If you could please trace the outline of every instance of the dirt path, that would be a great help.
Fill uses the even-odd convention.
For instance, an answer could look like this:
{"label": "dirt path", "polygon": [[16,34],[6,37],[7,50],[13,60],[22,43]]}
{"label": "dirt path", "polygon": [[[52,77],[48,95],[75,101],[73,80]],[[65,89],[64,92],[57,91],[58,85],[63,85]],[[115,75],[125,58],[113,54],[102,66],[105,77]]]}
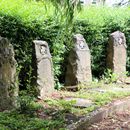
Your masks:
{"label": "dirt path", "polygon": [[92,125],[88,128],[85,130],[130,130],[130,111],[125,111],[127,112],[117,113],[114,115],[105,119],[101,122],[100,123],[96,123]]}

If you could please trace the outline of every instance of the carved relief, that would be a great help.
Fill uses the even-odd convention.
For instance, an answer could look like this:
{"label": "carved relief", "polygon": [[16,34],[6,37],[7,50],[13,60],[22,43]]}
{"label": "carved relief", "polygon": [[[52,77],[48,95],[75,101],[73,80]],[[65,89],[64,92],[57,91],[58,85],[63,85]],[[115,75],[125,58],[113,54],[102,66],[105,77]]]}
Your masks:
{"label": "carved relief", "polygon": [[91,82],[92,78],[91,69],[91,60],[90,51],[87,44],[85,40],[81,34],[77,34],[75,35],[74,36],[74,47],[70,52],[70,56],[69,54],[67,69],[65,83],[66,86],[77,85],[78,83]]}
{"label": "carved relief", "polygon": [[119,31],[115,31],[117,32],[111,34],[109,40],[114,43],[112,44],[115,46],[122,45],[126,48],[127,48],[126,41],[124,34]]}
{"label": "carved relief", "polygon": [[127,58],[126,50],[127,46],[126,43],[126,39],[124,33],[123,33],[119,31],[115,31],[117,32],[112,33],[109,38],[109,41],[107,49],[107,67],[110,69],[120,77],[123,77],[126,72],[126,56]]}
{"label": "carved relief", "polygon": [[36,40],[33,41],[33,42],[35,46],[35,51],[36,61],[37,71],[36,69],[37,76],[37,80],[36,78],[37,85],[39,92],[39,98],[44,98],[46,96],[51,94],[54,90],[54,83],[53,70],[52,66],[53,68],[52,62],[51,55],[49,50],[48,43],[44,41]]}
{"label": "carved relief", "polygon": [[42,55],[47,55],[47,47],[43,45],[40,46],[40,51]]}
{"label": "carved relief", "polygon": [[88,45],[87,45],[85,40],[81,34],[77,34],[76,36],[75,34],[73,40],[74,38],[74,46],[75,50],[88,50],[89,51]]}

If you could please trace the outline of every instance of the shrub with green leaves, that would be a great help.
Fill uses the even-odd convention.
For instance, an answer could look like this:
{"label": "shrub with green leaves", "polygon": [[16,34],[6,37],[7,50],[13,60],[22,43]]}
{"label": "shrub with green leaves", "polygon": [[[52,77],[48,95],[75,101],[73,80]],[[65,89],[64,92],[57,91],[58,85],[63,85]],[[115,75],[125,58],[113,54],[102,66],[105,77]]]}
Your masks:
{"label": "shrub with green leaves", "polygon": [[15,111],[13,112],[6,112],[0,113],[0,129],[3,130],[51,130],[58,129],[62,128],[64,124],[63,120],[50,120],[44,119],[44,120],[39,118],[35,116],[31,117],[27,115],[23,114],[19,114],[19,113]]}
{"label": "shrub with green leaves", "polygon": [[[17,0],[0,0],[0,35],[9,39],[13,45],[15,50],[15,56],[18,63],[19,78],[20,84],[20,89],[30,88],[29,90],[33,88],[32,82],[35,78],[32,73],[33,69],[32,64],[33,60],[32,56],[33,50],[32,40],[38,39],[48,41],[51,52],[54,66],[55,81],[60,84],[57,82],[64,83],[67,62],[67,58],[69,53],[69,51],[72,46],[72,34],[79,33],[83,34],[90,48],[92,57],[92,72],[94,77],[99,77],[103,74],[106,69],[106,50],[108,38],[109,34],[114,31],[119,30],[125,33],[127,41],[128,48],[130,47],[129,40],[130,31],[129,26],[130,28],[129,15],[130,17],[129,9],[125,8],[119,8],[97,7],[88,7],[82,10],[81,13],[75,15],[74,23],[70,28],[66,29],[65,25],[62,20],[58,21],[56,15],[54,11],[54,7],[49,3],[45,7],[44,3],[33,1]],[[130,53],[129,48],[127,52],[128,57],[127,60],[127,71],[130,72]]]}
{"label": "shrub with green leaves", "polygon": [[128,38],[130,34],[129,31],[129,15],[130,17],[129,11],[130,13],[129,8],[117,8],[101,7],[97,7],[93,6],[95,7],[88,7],[83,10],[77,17],[75,21],[76,21],[74,27],[74,32],[83,34],[90,48],[92,57],[91,56],[92,62],[92,72],[94,77],[98,77],[98,78],[102,76],[107,68],[106,67],[106,60],[107,50],[106,52],[108,41],[109,35],[115,31],[119,30],[120,31],[121,31],[126,34],[125,35],[127,40],[127,47],[128,45],[127,52],[128,57],[127,60],[127,71],[129,71],[130,73],[129,53],[130,53],[128,48],[130,47],[129,40],[129,38]]}

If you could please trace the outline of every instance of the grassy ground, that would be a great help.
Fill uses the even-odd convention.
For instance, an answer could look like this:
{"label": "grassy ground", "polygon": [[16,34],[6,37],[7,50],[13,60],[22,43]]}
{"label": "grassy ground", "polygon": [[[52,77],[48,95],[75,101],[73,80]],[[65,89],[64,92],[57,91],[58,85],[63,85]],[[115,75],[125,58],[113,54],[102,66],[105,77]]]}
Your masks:
{"label": "grassy ground", "polygon": [[[48,98],[43,101],[44,100],[35,100],[35,101],[31,99],[30,100],[28,96],[23,96],[19,101],[21,105],[17,110],[1,112],[0,115],[0,129],[3,130],[56,130],[61,129],[61,130],[65,129],[65,125],[76,121],[81,117],[85,116],[87,114],[106,104],[111,102],[113,100],[125,97],[130,95],[130,91],[114,91],[110,89],[118,86],[118,88],[128,88],[130,87],[126,85],[122,85],[112,84],[106,85],[102,83],[92,83],[91,85],[89,84],[86,89],[85,87],[82,89],[76,92],[60,91],[56,92],[51,98]],[[66,97],[75,97],[87,99],[92,100],[93,104],[93,105],[87,108],[80,108],[74,107],[75,101],[65,101],[64,98]],[[90,89],[94,88],[98,88],[100,87],[104,89],[106,88],[109,91],[101,92],[97,91],[93,91]]]}

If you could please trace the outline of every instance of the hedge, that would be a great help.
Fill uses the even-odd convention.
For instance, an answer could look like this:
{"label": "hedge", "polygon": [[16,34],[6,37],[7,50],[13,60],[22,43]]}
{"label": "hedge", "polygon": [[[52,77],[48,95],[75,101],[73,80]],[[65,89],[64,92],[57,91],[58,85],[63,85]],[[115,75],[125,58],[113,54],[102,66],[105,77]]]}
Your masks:
{"label": "hedge", "polygon": [[[106,7],[107,8],[101,7],[94,7],[88,8],[82,11],[75,19],[72,32],[71,34],[71,29],[66,30],[65,25],[60,21],[59,23],[55,17],[55,13],[53,16],[51,10],[49,14],[44,15],[45,8],[44,10],[42,4],[38,2],[26,2],[26,4],[23,9],[23,4],[25,4],[22,0],[15,1],[15,3],[12,2],[8,9],[7,8],[6,4],[9,4],[10,0],[7,0],[4,4],[4,1],[0,6],[0,35],[9,39],[13,45],[15,50],[15,56],[18,63],[19,78],[20,84],[20,89],[25,89],[28,87],[33,87],[30,80],[33,80],[32,69],[32,55],[33,51],[32,46],[32,40],[37,39],[41,39],[47,41],[49,44],[53,60],[55,77],[56,82],[64,83],[65,72],[66,70],[67,58],[70,49],[72,45],[71,39],[73,34],[78,33],[83,34],[90,48],[92,57],[92,69],[93,77],[97,77],[100,78],[103,74],[106,68],[106,48],[108,41],[109,34],[117,30],[119,30],[125,33],[127,39],[127,43],[128,47],[127,52],[128,57],[127,60],[127,70],[130,74],[130,53],[129,49],[130,45],[129,39],[130,33],[129,9],[125,8],[124,9],[120,8],[113,9]],[[22,13],[21,8],[23,11]],[[54,9],[49,9],[52,10]]]}

